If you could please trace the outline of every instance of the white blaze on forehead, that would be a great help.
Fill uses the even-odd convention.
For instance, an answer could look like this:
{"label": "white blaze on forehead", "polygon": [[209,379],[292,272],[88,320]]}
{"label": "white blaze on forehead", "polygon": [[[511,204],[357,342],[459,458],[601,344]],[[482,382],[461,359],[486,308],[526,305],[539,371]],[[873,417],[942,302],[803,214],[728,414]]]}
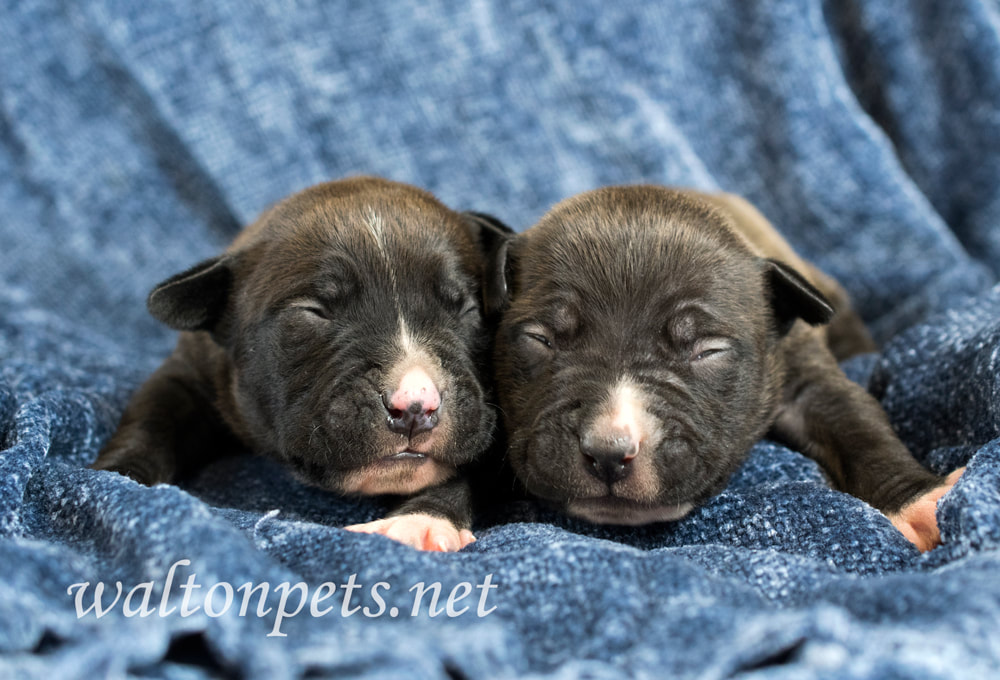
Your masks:
{"label": "white blaze on forehead", "polygon": [[404,356],[410,355],[416,350],[417,346],[411,334],[404,318],[400,314],[399,319],[399,345],[403,355]]}
{"label": "white blaze on forehead", "polygon": [[[387,269],[389,275],[392,291],[392,296],[397,310],[401,310],[398,289],[397,279],[394,264],[388,253],[386,244],[384,224],[381,218],[372,207],[368,206],[365,223],[368,231],[375,243],[377,249]],[[401,311],[400,313],[400,322],[402,323]]]}
{"label": "white blaze on forehead", "polygon": [[370,205],[367,209],[366,224],[369,233],[375,242],[376,246],[384,258],[388,259],[385,246],[384,226],[381,219]]}
{"label": "white blaze on forehead", "polygon": [[404,357],[412,353],[415,346],[411,335],[402,314],[402,308],[400,300],[396,273],[393,260],[389,255],[386,246],[384,225],[381,217],[368,205],[365,224],[388,271],[392,292],[392,299],[397,311],[397,316],[400,330],[399,339],[401,349]]}

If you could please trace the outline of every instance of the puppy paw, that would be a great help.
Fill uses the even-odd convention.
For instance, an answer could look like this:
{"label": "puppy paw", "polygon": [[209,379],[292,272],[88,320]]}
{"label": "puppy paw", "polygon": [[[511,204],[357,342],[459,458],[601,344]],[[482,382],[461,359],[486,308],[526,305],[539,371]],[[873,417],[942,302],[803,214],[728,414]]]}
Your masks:
{"label": "puppy paw", "polygon": [[362,533],[375,533],[383,535],[419,550],[449,552],[460,550],[477,539],[468,529],[459,530],[447,519],[420,513],[412,513],[345,527],[345,530]]}
{"label": "puppy paw", "polygon": [[962,467],[947,476],[943,485],[933,488],[905,506],[896,513],[886,515],[897,529],[922,552],[928,551],[940,545],[940,533],[936,517],[937,503],[954,485],[966,468]]}

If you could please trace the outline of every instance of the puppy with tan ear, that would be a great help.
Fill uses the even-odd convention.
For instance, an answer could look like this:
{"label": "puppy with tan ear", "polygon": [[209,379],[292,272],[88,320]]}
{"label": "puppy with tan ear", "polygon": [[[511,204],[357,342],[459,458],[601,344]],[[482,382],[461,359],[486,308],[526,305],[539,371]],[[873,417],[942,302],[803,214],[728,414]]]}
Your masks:
{"label": "puppy with tan ear", "polygon": [[568,513],[597,523],[637,524],[678,519],[723,489],[754,443],[769,434],[818,461],[837,488],[861,498],[885,513],[908,539],[925,551],[939,543],[935,503],[962,473],[960,469],[944,479],[924,469],[899,441],[877,401],[840,371],[837,360],[874,346],[839,284],[800,258],[758,211],[741,198],[648,186],[605,188],[579,195],[555,206],[536,226],[498,246],[487,287],[488,310],[501,313],[495,356],[498,394],[509,441],[508,462],[528,492],[559,505]]}
{"label": "puppy with tan ear", "polygon": [[342,494],[409,496],[388,518],[350,529],[381,533],[423,549],[457,550],[471,541],[467,486],[458,469],[481,454],[491,441],[496,418],[483,385],[488,340],[482,314],[480,286],[485,255],[504,227],[486,216],[453,212],[423,190],[377,178],[358,178],[317,185],[283,200],[243,231],[226,252],[158,285],[147,299],[151,315],[182,333],[173,353],[133,397],[114,436],[92,467],[120,472],[146,484],[171,482],[225,453],[248,448],[283,461],[305,482]]}

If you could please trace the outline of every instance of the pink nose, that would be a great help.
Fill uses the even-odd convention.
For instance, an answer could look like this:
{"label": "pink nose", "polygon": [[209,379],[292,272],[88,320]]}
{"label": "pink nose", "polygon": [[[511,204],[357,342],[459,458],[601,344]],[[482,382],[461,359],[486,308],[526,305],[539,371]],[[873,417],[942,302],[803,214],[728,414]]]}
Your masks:
{"label": "pink nose", "polygon": [[440,394],[429,375],[417,366],[406,373],[395,391],[383,393],[382,400],[388,414],[388,427],[394,432],[407,435],[411,438],[417,434],[433,429],[438,421],[438,411],[441,401]]}

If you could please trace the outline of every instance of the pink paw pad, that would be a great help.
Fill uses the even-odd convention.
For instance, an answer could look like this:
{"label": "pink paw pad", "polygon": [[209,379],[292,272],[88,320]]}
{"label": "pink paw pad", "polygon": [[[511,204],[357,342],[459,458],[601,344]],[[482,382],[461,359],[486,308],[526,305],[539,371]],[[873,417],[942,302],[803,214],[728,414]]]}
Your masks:
{"label": "pink paw pad", "polygon": [[922,552],[926,552],[940,545],[940,531],[937,524],[936,513],[938,501],[952,488],[966,468],[961,468],[948,475],[944,484],[931,490],[920,496],[905,506],[898,512],[887,515],[890,520],[899,531]]}
{"label": "pink paw pad", "polygon": [[459,530],[447,519],[420,513],[413,513],[345,527],[346,530],[361,533],[373,533],[380,534],[419,550],[447,552],[453,552],[461,549],[477,539],[468,529]]}

